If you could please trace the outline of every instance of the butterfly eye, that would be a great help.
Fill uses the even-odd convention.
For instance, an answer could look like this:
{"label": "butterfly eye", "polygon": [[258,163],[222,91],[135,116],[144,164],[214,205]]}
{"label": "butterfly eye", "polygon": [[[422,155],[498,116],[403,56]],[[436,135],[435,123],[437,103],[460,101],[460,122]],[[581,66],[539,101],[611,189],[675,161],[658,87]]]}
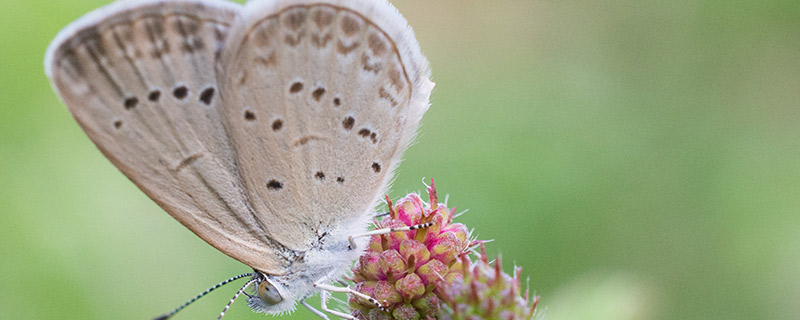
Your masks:
{"label": "butterfly eye", "polygon": [[257,288],[257,292],[259,296],[262,300],[268,304],[273,305],[277,304],[283,300],[283,299],[276,287],[268,280],[264,280],[259,282]]}

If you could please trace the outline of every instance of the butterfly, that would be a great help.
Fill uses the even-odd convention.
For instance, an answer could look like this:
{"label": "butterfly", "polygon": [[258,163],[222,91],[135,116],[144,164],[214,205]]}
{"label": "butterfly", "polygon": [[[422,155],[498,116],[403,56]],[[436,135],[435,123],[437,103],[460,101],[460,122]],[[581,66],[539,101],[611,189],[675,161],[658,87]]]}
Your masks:
{"label": "butterfly", "polygon": [[295,310],[298,301],[322,317],[326,315],[305,303],[304,299],[318,292],[323,292],[323,310],[345,318],[349,316],[325,307],[326,292],[346,292],[372,299],[348,288],[332,285],[361,253],[369,234],[368,227],[380,198],[386,191],[402,155],[416,133],[433,88],[428,63],[405,19],[385,0],[339,0],[251,1],[244,5],[220,0],[118,1],[85,15],[62,30],[51,43],[45,57],[45,70],[59,96],[87,135],[111,162],[164,210],[210,245],[255,270],[237,277],[251,277],[225,309],[252,284],[256,293],[247,297],[253,310],[276,315]]}

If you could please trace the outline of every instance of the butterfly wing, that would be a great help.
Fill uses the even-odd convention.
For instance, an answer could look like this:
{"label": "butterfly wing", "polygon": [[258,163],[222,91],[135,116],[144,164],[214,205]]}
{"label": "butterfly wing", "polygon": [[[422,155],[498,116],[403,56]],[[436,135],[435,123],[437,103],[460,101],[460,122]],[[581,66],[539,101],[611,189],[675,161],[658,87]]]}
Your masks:
{"label": "butterfly wing", "polygon": [[260,271],[279,275],[292,260],[287,251],[305,249],[324,231],[368,213],[385,190],[399,159],[415,132],[432,90],[427,64],[405,20],[386,1],[341,1],[251,2],[244,8],[221,1],[160,1],[118,2],[85,16],[60,32],[47,51],[46,72],[72,114],[100,150],[130,179],[177,220],[222,252]]}
{"label": "butterfly wing", "polygon": [[246,264],[264,271],[278,273],[282,268],[274,253],[279,245],[267,237],[267,228],[253,209],[237,169],[230,142],[224,128],[214,63],[232,24],[240,9],[239,5],[219,1],[121,1],[92,12],[61,31],[48,50],[45,67],[54,87],[74,117],[98,148],[134,183],[177,220],[213,246]]}
{"label": "butterfly wing", "polygon": [[342,227],[368,215],[384,193],[403,152],[413,137],[423,114],[427,109],[433,84],[429,79],[428,62],[421,53],[412,31],[401,15],[385,0],[303,0],[299,1],[252,1],[245,6],[239,21],[232,28],[219,64],[220,84],[225,103],[224,114],[235,155],[245,187],[260,220],[267,225],[271,237],[287,248],[303,251],[325,231]]}

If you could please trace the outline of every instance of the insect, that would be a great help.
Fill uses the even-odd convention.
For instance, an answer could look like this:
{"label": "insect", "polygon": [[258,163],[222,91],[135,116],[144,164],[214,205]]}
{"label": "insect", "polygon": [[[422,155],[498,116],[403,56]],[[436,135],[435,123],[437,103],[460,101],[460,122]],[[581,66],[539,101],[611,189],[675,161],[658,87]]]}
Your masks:
{"label": "insect", "polygon": [[[339,0],[251,1],[244,5],[220,0],[119,1],[85,15],[62,30],[51,43],[45,57],[45,69],[55,90],[84,131],[111,162],[169,214],[209,244],[254,270],[221,283],[250,276],[225,309],[252,285],[256,294],[247,294],[251,308],[271,315],[294,311],[298,302],[322,317],[328,318],[303,300],[321,291],[323,311],[342,317],[353,317],[326,307],[328,292],[344,292],[380,302],[348,288],[333,285],[362,251],[369,235],[399,231],[395,229],[367,230],[375,208],[387,188],[402,155],[415,134],[433,88],[428,65],[406,20],[386,0]],[[167,319],[187,304],[159,318]]]}

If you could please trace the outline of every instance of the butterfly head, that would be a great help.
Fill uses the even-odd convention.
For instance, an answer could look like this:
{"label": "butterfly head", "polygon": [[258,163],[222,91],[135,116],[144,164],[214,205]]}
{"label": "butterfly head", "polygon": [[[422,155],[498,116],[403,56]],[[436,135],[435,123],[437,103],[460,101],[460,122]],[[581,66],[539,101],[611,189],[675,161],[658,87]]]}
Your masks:
{"label": "butterfly head", "polygon": [[255,295],[248,296],[248,304],[252,310],[269,314],[279,314],[291,312],[296,309],[296,297],[276,277],[255,270],[254,279],[256,280],[255,284]]}
{"label": "butterfly head", "polygon": [[[297,256],[296,260],[284,268],[284,274],[272,274],[255,270],[254,274],[255,286],[255,294],[249,296],[248,303],[252,310],[272,315],[288,313],[296,309],[297,301],[302,301],[306,298],[319,292],[320,288],[316,288],[315,283],[327,283],[337,280],[350,269],[354,260],[358,259],[366,245],[369,237],[353,239],[356,249],[350,247],[349,235],[354,234],[355,230],[362,230],[366,227],[344,227],[328,230],[323,240]],[[359,226],[366,225],[366,221],[356,221],[348,226]],[[365,220],[373,215],[367,215],[357,220]]]}

